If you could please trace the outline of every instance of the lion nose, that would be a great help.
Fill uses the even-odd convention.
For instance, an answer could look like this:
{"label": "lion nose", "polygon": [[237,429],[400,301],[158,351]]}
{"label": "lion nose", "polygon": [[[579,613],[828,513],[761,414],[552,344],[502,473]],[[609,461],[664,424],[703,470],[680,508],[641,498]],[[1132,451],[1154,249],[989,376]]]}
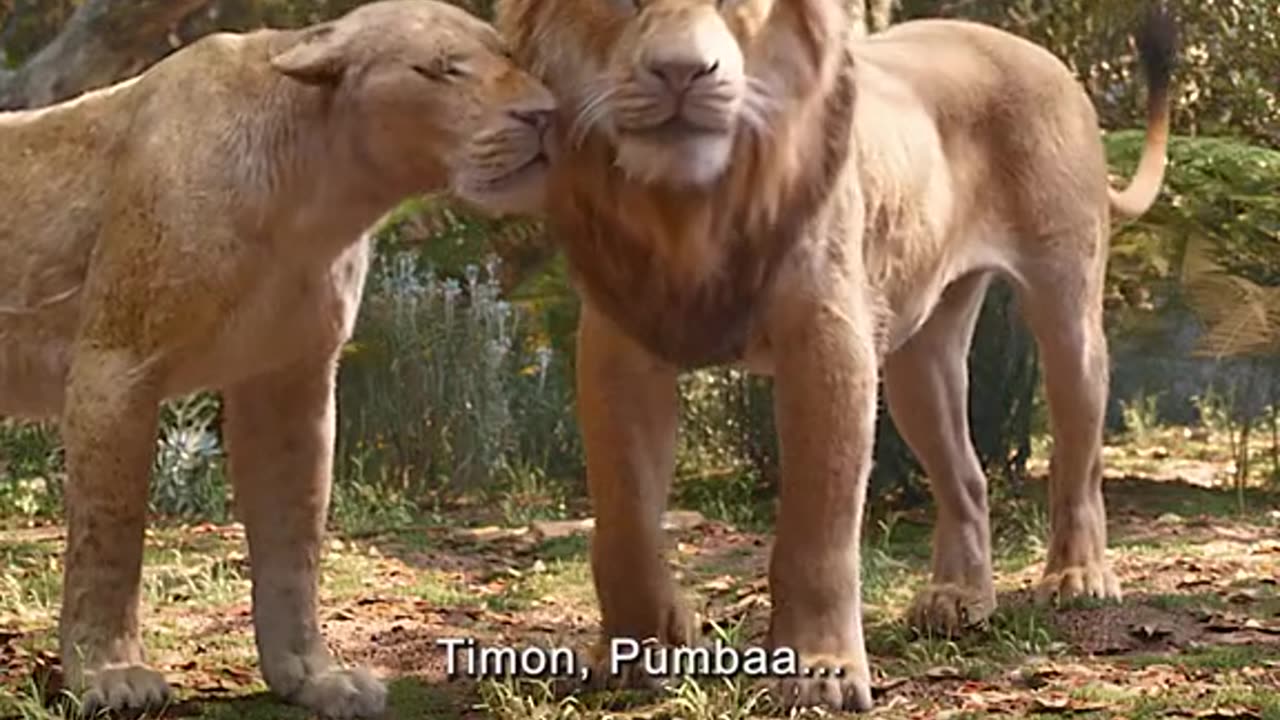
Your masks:
{"label": "lion nose", "polygon": [[674,93],[682,93],[700,78],[713,74],[719,67],[718,61],[693,60],[689,59],[666,59],[651,61],[648,65],[648,70],[662,81]]}

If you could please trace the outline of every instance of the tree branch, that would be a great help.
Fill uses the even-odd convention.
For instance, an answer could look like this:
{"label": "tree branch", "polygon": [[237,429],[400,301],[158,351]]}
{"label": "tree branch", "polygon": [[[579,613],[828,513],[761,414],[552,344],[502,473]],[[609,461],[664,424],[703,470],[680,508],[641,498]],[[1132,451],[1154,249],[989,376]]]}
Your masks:
{"label": "tree branch", "polygon": [[105,86],[138,72],[157,59],[157,48],[165,47],[159,41],[178,22],[212,0],[86,0],[70,18],[60,33],[45,47],[17,70],[0,72],[0,110],[43,106],[73,97],[85,91]]}

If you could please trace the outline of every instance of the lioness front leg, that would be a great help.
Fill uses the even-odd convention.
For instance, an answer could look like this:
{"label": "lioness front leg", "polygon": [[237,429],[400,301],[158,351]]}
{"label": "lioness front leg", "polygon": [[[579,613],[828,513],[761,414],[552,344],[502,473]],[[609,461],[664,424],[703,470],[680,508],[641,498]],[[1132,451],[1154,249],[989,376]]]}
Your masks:
{"label": "lioness front leg", "polygon": [[387,694],[382,683],[364,669],[346,670],[334,663],[320,630],[317,615],[321,549],[330,497],[336,415],[334,392],[336,357],[318,357],[241,383],[225,391],[225,433],[237,510],[246,527],[252,574],[254,627],[263,675],[271,689],[283,698],[325,716],[335,718],[365,718],[383,713]]}
{"label": "lioness front leg", "polygon": [[772,646],[793,648],[804,667],[827,667],[828,674],[783,679],[779,689],[784,707],[821,705],[833,709],[870,709],[870,676],[864,644],[859,563],[862,516],[874,438],[877,367],[871,321],[864,301],[841,292],[836,300],[796,300],[771,324],[776,358],[775,404],[781,454],[781,495],[776,537],[770,564],[772,611],[769,639]]}
{"label": "lioness front leg", "polygon": [[948,288],[926,324],[903,346],[887,358],[884,368],[886,400],[896,427],[926,471],[937,507],[932,549],[932,578],[914,599],[909,614],[912,626],[949,635],[986,621],[997,607],[992,564],[986,477],[971,440],[968,413],[968,351],[988,283],[987,275],[973,274],[956,282]]}
{"label": "lioness front leg", "polygon": [[[585,303],[579,325],[577,368],[578,411],[585,452],[589,490],[595,518],[595,528],[591,543],[592,574],[602,615],[602,634],[595,658],[598,670],[610,662],[609,643],[619,637],[681,646],[693,640],[694,628],[691,615],[680,599],[665,559],[661,521],[674,469],[674,449],[678,416],[676,369],[656,360]],[[651,682],[634,666],[627,666],[619,676],[597,676],[597,681],[626,686],[647,686]]]}
{"label": "lioness front leg", "polygon": [[141,710],[159,707],[169,700],[172,692],[161,675],[146,666],[138,615],[148,488],[156,432],[159,396],[146,362],[133,353],[122,349],[104,349],[82,342],[71,363],[61,427],[68,472],[65,502],[68,529],[63,597],[60,622],[61,657],[67,686],[82,695],[82,709],[91,715],[101,710]]}

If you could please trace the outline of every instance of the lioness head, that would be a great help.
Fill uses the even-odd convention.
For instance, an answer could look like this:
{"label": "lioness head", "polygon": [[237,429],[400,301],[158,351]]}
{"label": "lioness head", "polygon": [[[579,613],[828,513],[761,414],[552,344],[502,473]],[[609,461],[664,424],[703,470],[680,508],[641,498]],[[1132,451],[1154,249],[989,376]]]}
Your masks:
{"label": "lioness head", "polygon": [[723,175],[744,132],[772,141],[785,141],[784,125],[806,111],[806,100],[820,97],[830,88],[847,26],[844,3],[825,0],[500,0],[499,27],[516,45],[520,59],[540,74],[569,108],[568,139],[576,145],[597,131],[613,145],[616,164],[641,182],[679,186],[707,185]]}
{"label": "lioness head", "polygon": [[541,205],[548,161],[546,135],[555,103],[547,88],[513,64],[499,35],[490,25],[454,6],[432,0],[384,0],[359,7],[339,19],[304,29],[296,42],[272,57],[273,68],[297,81],[334,88],[339,121],[348,123],[365,161],[372,164],[378,174],[414,193],[437,188],[446,177],[456,194],[492,212],[532,212]]}

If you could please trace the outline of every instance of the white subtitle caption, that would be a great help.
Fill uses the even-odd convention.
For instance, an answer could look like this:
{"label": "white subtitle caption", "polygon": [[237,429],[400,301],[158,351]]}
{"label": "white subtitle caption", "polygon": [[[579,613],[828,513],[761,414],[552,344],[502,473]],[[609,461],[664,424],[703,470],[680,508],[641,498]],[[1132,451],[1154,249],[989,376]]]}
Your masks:
{"label": "white subtitle caption", "polygon": [[[843,677],[843,668],[802,667],[797,654],[789,648],[766,649],[758,647],[736,648],[717,641],[698,647],[670,647],[623,638],[611,640],[610,662],[603,669],[612,676],[619,676],[629,668],[636,667],[638,671],[653,677],[697,676],[706,677],[729,677],[737,675],[760,678],[801,677]],[[441,638],[435,643],[445,651],[446,671],[450,679],[462,676],[471,678],[522,677],[541,679],[569,678],[587,682],[593,670],[571,648],[529,646],[521,648],[483,645],[471,638]]]}

